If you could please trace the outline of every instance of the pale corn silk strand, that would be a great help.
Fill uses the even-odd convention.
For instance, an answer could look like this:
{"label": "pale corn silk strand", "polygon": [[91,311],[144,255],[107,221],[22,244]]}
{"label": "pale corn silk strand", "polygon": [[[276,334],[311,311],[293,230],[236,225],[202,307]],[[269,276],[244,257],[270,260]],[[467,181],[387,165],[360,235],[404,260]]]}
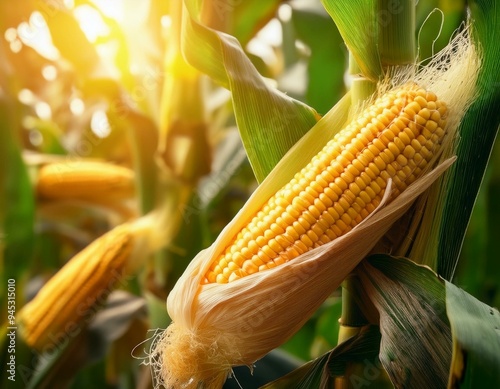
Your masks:
{"label": "pale corn silk strand", "polygon": [[[156,387],[176,388],[220,388],[234,365],[251,365],[257,360],[293,335],[377,242],[389,228],[411,205],[415,198],[425,190],[450,166],[457,137],[455,131],[475,92],[475,82],[479,66],[478,55],[466,31],[457,36],[444,52],[434,58],[424,70],[416,73],[414,68],[407,68],[379,86],[379,96],[410,82],[435,94],[448,107],[446,133],[438,152],[431,162],[434,166],[404,190],[398,197],[378,206],[369,216],[340,237],[308,251],[273,268],[250,274],[228,283],[206,283],[206,276],[213,264],[232,242],[239,232],[265,204],[271,198],[262,194],[268,193],[275,175],[288,174],[283,161],[258,188],[243,208],[212,245],[194,258],[171,292],[167,301],[167,310],[174,323],[154,340],[148,359],[152,367]],[[387,200],[391,193],[384,193]]]}

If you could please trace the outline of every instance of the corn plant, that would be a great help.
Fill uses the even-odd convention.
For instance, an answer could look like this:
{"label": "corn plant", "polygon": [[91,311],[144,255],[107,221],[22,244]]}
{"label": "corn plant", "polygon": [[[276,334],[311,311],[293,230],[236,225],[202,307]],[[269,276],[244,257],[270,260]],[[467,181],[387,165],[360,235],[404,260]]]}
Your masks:
{"label": "corn plant", "polygon": [[[498,151],[493,147],[500,121],[498,110],[499,9],[494,1],[317,1],[305,2],[204,0],[117,2],[112,10],[104,2],[85,0],[65,2],[42,0],[0,4],[0,71],[2,282],[2,383],[9,387],[323,388],[398,387],[497,387],[500,383],[498,291],[498,269],[494,255]],[[272,28],[282,37],[267,53],[254,51]]]}

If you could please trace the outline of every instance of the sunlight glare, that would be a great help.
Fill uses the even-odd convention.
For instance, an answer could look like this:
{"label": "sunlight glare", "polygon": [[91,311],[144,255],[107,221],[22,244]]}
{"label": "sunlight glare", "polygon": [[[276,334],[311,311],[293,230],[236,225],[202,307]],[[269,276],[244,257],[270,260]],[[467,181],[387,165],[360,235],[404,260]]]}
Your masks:
{"label": "sunlight glare", "polygon": [[17,30],[14,28],[9,28],[5,31],[4,35],[5,39],[9,42],[12,42],[16,40],[17,38]]}
{"label": "sunlight glare", "polygon": [[56,79],[57,77],[57,70],[55,66],[51,65],[48,65],[42,68],[42,75],[46,81],[52,81]]}
{"label": "sunlight glare", "polygon": [[276,19],[272,19],[269,23],[260,30],[255,37],[250,40],[247,46],[247,50],[251,53],[260,57],[268,64],[273,64],[276,60],[276,55],[273,48],[281,45],[282,39],[282,30],[280,22]]}
{"label": "sunlight glare", "polygon": [[9,42],[10,48],[12,52],[17,53],[22,49],[22,42],[19,40],[17,30],[14,28],[9,28],[5,31],[4,35],[5,39]]}
{"label": "sunlight glare", "polygon": [[101,138],[105,138],[110,135],[111,129],[110,124],[107,116],[105,111],[101,110],[98,110],[93,113],[91,121],[91,130],[97,137]]}
{"label": "sunlight glare", "polygon": [[163,15],[161,18],[161,24],[164,29],[169,29],[171,27],[172,21],[170,15]]}
{"label": "sunlight glare", "polygon": [[48,103],[41,101],[40,101],[35,104],[35,111],[38,117],[43,120],[47,120],[51,119],[52,115],[52,112],[50,107]]}
{"label": "sunlight glare", "polygon": [[289,22],[291,21],[293,9],[292,8],[289,4],[283,4],[279,7],[278,12],[278,18],[284,22]]}
{"label": "sunlight glare", "polygon": [[278,20],[274,18],[269,21],[257,34],[257,38],[272,46],[280,46],[282,43],[282,28],[281,24]]}
{"label": "sunlight glare", "polygon": [[[112,77],[121,78],[126,78],[130,76],[130,66],[136,62],[142,67],[146,61],[144,53],[148,55],[154,44],[149,41],[148,22],[151,9],[151,0],[140,1],[136,0],[91,0],[91,5],[86,5],[87,10],[77,18],[88,39],[94,44],[102,62]],[[138,53],[137,55],[129,56],[131,52]],[[85,9],[82,4],[75,9],[81,8]],[[82,3],[74,1],[77,5]],[[165,18],[164,23],[169,23]]]}
{"label": "sunlight glare", "polygon": [[85,105],[83,101],[79,98],[75,98],[71,100],[70,105],[70,110],[74,115],[78,116],[83,114],[85,109]]}
{"label": "sunlight glare", "polygon": [[24,44],[33,48],[41,55],[50,60],[57,60],[59,57],[59,51],[53,46],[51,35],[45,20],[41,13],[35,10],[31,15],[29,21],[20,23],[17,30],[18,35],[22,42]]}
{"label": "sunlight glare", "polygon": [[10,48],[13,53],[18,53],[21,51],[22,47],[23,46],[21,41],[20,40],[16,40],[10,43]]}
{"label": "sunlight glare", "polygon": [[115,0],[111,1],[107,0],[92,0],[93,3],[102,11],[104,15],[122,23],[125,19],[125,5],[123,0]]}
{"label": "sunlight glare", "polygon": [[36,99],[32,91],[28,89],[24,88],[25,89],[21,89],[18,94],[18,98],[21,103],[27,105],[33,105],[36,100]]}
{"label": "sunlight glare", "polygon": [[110,29],[103,20],[101,16],[98,11],[91,7],[87,5],[82,5],[74,9],[74,14],[79,23],[81,28],[90,42],[95,43],[99,37],[104,37],[110,35]]}

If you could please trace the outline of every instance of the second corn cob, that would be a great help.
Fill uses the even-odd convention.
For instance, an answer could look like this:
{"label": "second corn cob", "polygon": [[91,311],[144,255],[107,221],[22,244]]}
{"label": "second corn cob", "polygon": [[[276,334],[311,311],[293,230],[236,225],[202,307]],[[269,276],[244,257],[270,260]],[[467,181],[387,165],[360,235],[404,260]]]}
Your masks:
{"label": "second corn cob", "polygon": [[54,345],[60,339],[75,331],[83,323],[87,322],[92,316],[91,308],[98,302],[103,302],[124,274],[134,246],[135,236],[130,224],[124,224],[115,228],[97,239],[74,257],[49,280],[31,302],[26,304],[20,312],[18,317],[21,333],[27,344],[40,351],[48,345]]}
{"label": "second corn cob", "polygon": [[70,162],[54,163],[48,164],[42,167],[38,173],[37,182],[37,193],[41,198],[49,200],[71,199],[94,200],[113,200],[130,198],[134,191],[134,174],[130,169],[108,163],[91,161],[68,161]]}
{"label": "second corn cob", "polygon": [[419,177],[438,150],[445,134],[447,107],[436,95],[414,84],[407,84],[382,96],[328,143],[321,152],[286,185],[273,196],[237,235],[221,255],[213,261],[203,283],[226,283],[254,273],[280,265],[307,251],[326,243],[346,233],[368,216],[380,204],[389,180],[393,182],[390,200],[394,198]]}

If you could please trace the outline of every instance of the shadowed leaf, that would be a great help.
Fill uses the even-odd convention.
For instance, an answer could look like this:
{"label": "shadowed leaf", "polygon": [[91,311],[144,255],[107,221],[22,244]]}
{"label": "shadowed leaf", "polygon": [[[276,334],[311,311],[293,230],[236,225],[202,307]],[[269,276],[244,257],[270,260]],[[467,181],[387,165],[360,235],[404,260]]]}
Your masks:
{"label": "shadowed leaf", "polygon": [[380,255],[371,257],[368,261],[364,261],[360,267],[359,275],[365,291],[380,313],[380,329],[382,336],[380,348],[380,360],[395,386],[407,388],[445,387],[448,379],[448,374],[451,357],[451,333],[446,313],[444,283],[429,268],[417,265],[407,260]]}
{"label": "shadowed leaf", "polygon": [[262,387],[262,389],[302,389],[319,388],[320,386],[326,364],[328,360],[328,353],[314,360],[303,365],[297,369],[281,378]]}

